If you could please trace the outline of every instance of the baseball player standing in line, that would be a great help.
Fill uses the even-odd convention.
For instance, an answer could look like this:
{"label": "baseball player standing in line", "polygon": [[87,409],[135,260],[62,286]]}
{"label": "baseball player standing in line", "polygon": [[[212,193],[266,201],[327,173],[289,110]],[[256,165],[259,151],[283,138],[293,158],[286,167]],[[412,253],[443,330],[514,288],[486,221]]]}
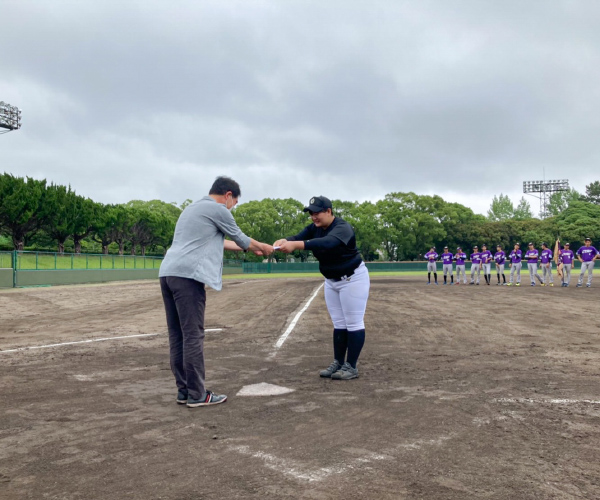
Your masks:
{"label": "baseball player standing in line", "polygon": [[437,278],[437,266],[436,261],[439,256],[435,251],[435,247],[431,247],[429,252],[428,252],[423,256],[428,262],[427,266],[428,276],[428,285],[432,284],[431,283],[431,273],[435,274],[434,275],[435,284],[438,285]]}
{"label": "baseball player standing in line", "polygon": [[578,287],[582,287],[583,279],[585,272],[588,271],[588,278],[586,287],[591,287],[593,269],[594,267],[594,261],[599,257],[599,253],[597,249],[591,245],[592,242],[590,238],[585,238],[585,246],[579,248],[576,254],[578,259],[582,264],[577,286]]}
{"label": "baseball player standing in line", "polygon": [[453,254],[448,251],[448,247],[446,245],[444,248],[444,252],[441,256],[442,263],[443,265],[444,285],[448,284],[447,283],[447,274],[449,274],[451,281],[450,285],[454,284],[453,277]]}
{"label": "baseball player standing in line", "polygon": [[561,263],[563,267],[563,272],[562,287],[568,287],[570,283],[571,276],[571,272],[574,259],[574,252],[570,248],[570,243],[565,243],[563,249],[559,253],[559,258]]}
{"label": "baseball player standing in line", "polygon": [[541,277],[537,272],[537,268],[539,256],[538,250],[534,248],[534,244],[530,242],[528,245],[528,250],[524,257],[527,261],[528,268],[531,282],[531,286],[535,286],[535,281],[534,277],[537,278],[541,285],[543,281]]}
{"label": "baseball player standing in line", "polygon": [[322,195],[311,198],[308,206],[302,210],[310,214],[312,223],[296,235],[276,241],[273,246],[286,253],[290,253],[296,250],[311,250],[319,262],[319,268],[325,279],[325,300],[334,327],[333,336],[334,360],[329,367],[320,372],[320,376],[340,380],[349,380],[359,377],[357,362],[365,341],[366,336],[364,319],[370,286],[369,273],[356,246],[356,240],[354,231],[350,224],[342,219],[333,215],[331,201]]}
{"label": "baseball player standing in line", "polygon": [[[511,268],[510,277],[509,281],[508,286],[516,285],[514,286],[520,286],[521,279],[522,257],[522,252],[520,249],[520,243],[515,243],[513,251],[509,254],[509,258],[511,262]],[[514,276],[516,272],[516,284],[514,281]]]}
{"label": "baseball player standing in line", "polygon": [[487,285],[491,285],[491,261],[493,260],[492,253],[487,249],[487,245],[483,243],[482,247],[481,258],[482,262],[482,266],[485,280]]}
{"label": "baseball player standing in line", "polygon": [[[481,254],[478,250],[478,246],[473,246],[473,252],[470,256],[471,262],[471,278],[470,285],[474,284],[479,285],[482,259],[481,258]],[[477,274],[477,280],[475,284],[474,277],[476,272]]]}
{"label": "baseball player standing in line", "polygon": [[467,255],[462,251],[461,247],[457,247],[456,255],[455,253],[454,257],[456,262],[456,272],[457,278],[456,285],[460,285],[460,278],[461,272],[463,277],[463,281],[466,286],[467,280],[465,270],[465,260],[467,259]]}
{"label": "baseball player standing in line", "polygon": [[541,262],[542,272],[543,278],[543,282],[542,286],[553,286],[552,265],[552,261],[553,253],[548,247],[547,243],[542,243],[542,250],[540,258]]}
{"label": "baseball player standing in line", "polygon": [[501,284],[506,285],[506,280],[504,272],[505,261],[506,257],[505,253],[502,249],[501,245],[497,245],[497,250],[495,254],[494,253],[494,258],[496,266],[497,274],[497,278],[498,280],[497,285],[501,285],[500,276],[502,276],[503,283]]}

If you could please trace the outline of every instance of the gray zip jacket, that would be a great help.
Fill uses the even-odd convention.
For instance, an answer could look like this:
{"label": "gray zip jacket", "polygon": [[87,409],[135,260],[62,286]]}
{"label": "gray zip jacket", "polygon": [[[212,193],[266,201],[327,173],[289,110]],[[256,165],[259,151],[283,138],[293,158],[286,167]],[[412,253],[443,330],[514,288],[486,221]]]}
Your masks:
{"label": "gray zip jacket", "polygon": [[222,290],[222,275],[224,244],[224,239],[227,235],[239,246],[243,249],[248,249],[251,239],[240,230],[229,210],[222,204],[216,202],[211,196],[206,196],[186,207],[179,217],[175,228],[173,244],[168,250],[159,270],[159,277],[173,276],[192,279],[203,283],[216,290]]}

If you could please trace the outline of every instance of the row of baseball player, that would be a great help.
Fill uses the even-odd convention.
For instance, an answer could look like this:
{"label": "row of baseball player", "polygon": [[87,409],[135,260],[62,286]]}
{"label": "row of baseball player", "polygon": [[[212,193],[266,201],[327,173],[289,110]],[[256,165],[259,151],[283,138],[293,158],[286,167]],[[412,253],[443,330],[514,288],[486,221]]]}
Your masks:
{"label": "row of baseball player", "polygon": [[[488,250],[484,243],[480,252],[478,246],[473,246],[473,251],[470,255],[471,267],[470,285],[479,285],[482,270],[487,285],[491,285],[491,265],[495,263],[497,278],[497,285],[520,286],[521,282],[521,274],[522,260],[526,260],[532,287],[537,279],[541,286],[555,286],[552,274],[552,261],[555,256],[546,243],[542,243],[542,252],[537,251],[533,243],[528,243],[528,249],[524,255],[518,242],[508,257],[500,245],[497,245],[495,254]],[[558,267],[558,274],[561,279],[561,287],[568,287],[570,283],[572,266],[576,257],[581,263],[581,270],[576,287],[582,287],[585,272],[588,276],[586,287],[591,287],[593,269],[595,260],[600,258],[600,252],[593,246],[590,238],[585,238],[585,244],[574,253],[570,248],[570,244],[566,242],[558,252],[556,259]],[[450,276],[450,284],[460,285],[461,275],[466,286],[467,280],[465,269],[465,263],[468,259],[467,255],[459,246],[454,254],[449,252],[447,245],[442,254],[438,255],[433,247],[423,256],[427,260],[428,284],[431,284],[431,274],[434,274],[434,283],[438,285],[436,261],[441,260],[443,267],[444,285],[447,285],[447,277]],[[510,275],[508,283],[504,273],[505,263],[510,264]],[[453,267],[456,262],[456,270],[457,280],[454,284]],[[540,262],[543,276],[538,275],[538,262]]]}

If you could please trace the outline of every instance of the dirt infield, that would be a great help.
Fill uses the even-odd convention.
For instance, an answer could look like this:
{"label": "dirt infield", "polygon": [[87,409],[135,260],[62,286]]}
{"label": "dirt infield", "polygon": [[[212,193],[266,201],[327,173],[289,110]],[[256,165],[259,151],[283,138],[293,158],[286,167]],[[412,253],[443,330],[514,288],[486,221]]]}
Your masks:
{"label": "dirt infield", "polygon": [[[429,286],[414,278],[373,278],[367,314],[367,341],[359,365],[360,379],[345,382],[320,379],[316,373],[331,361],[331,326],[321,290],[279,351],[273,345],[322,282],[321,278],[227,281],[222,292],[208,291],[206,328],[223,328],[206,334],[207,387],[230,395],[227,404],[191,410],[175,404],[176,389],[169,369],[164,315],[157,282],[8,290],[0,292],[0,346],[1,350],[127,335],[157,335],[0,353],[0,499],[298,499],[582,499],[600,498],[600,306],[600,282],[593,289],[477,286]],[[265,382],[295,390],[282,396],[236,397],[243,386]]]}

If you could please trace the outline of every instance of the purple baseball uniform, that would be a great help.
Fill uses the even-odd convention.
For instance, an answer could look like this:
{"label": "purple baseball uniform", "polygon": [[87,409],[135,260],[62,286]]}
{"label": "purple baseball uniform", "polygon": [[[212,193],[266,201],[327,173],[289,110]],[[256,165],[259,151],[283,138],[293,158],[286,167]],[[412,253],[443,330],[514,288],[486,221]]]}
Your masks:
{"label": "purple baseball uniform", "polygon": [[495,253],[494,258],[495,262],[499,265],[500,265],[504,264],[506,256],[505,252],[503,251],[499,251]]}
{"label": "purple baseball uniform", "polygon": [[522,252],[519,248],[519,250],[513,250],[509,255],[509,257],[511,261],[511,263],[516,264],[520,263],[522,259]]}
{"label": "purple baseball uniform", "polygon": [[531,263],[535,263],[537,264],[539,256],[539,253],[537,249],[532,249],[534,250],[528,250],[526,253],[524,258],[527,259],[528,264]]}
{"label": "purple baseball uniform", "polygon": [[583,246],[582,248],[581,246],[577,252],[577,255],[580,256],[583,261],[584,262],[588,262],[592,261],[599,252],[598,251],[595,247],[591,246]]}
{"label": "purple baseball uniform", "polygon": [[549,249],[543,249],[541,253],[541,262],[542,264],[546,264],[550,262],[551,261],[553,256],[553,252]]}
{"label": "purple baseball uniform", "polygon": [[488,250],[485,251],[481,252],[481,256],[482,262],[486,264],[492,261],[492,253]]}
{"label": "purple baseball uniform", "polygon": [[568,265],[572,264],[574,259],[574,252],[571,250],[562,250],[559,255],[560,260],[563,264]]}
{"label": "purple baseball uniform", "polygon": [[482,261],[480,252],[475,252],[471,254],[471,260],[472,264],[481,264]]}
{"label": "purple baseball uniform", "polygon": [[426,253],[424,257],[430,262],[432,262],[436,261],[439,256],[435,251],[431,251],[427,253]]}
{"label": "purple baseball uniform", "polygon": [[450,264],[450,266],[453,262],[453,255],[452,253],[446,252],[441,255],[441,258],[443,265],[446,265]]}

